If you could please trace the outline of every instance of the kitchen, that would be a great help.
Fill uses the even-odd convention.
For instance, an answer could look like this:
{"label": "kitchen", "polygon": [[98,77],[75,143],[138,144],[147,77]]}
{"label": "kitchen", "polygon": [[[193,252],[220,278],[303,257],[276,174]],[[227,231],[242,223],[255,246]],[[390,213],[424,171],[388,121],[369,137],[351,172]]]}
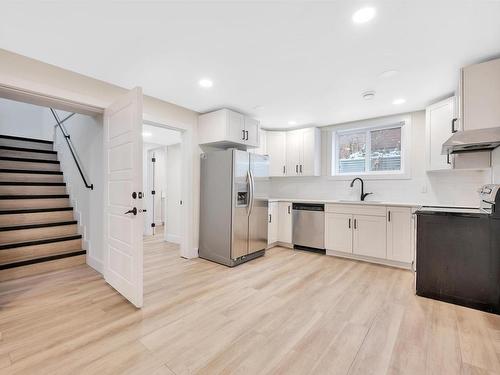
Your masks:
{"label": "kitchen", "polygon": [[[260,129],[257,120],[227,108],[203,114],[199,118],[200,145],[227,149],[223,152],[210,150],[201,156],[201,189],[200,256],[232,267],[263,255],[267,249],[277,246],[397,267],[415,272],[416,294],[500,314],[500,253],[495,235],[500,229],[495,210],[500,210],[500,185],[493,183],[498,177],[492,167],[498,163],[500,139],[500,109],[494,104],[500,102],[500,58],[461,68],[456,95],[432,104],[422,111],[326,127],[309,127],[281,131]],[[478,229],[472,229],[477,217],[482,219]],[[318,192],[322,185],[330,187],[331,191]],[[449,231],[450,240],[439,238]],[[429,187],[437,190],[433,195],[428,192]],[[442,198],[440,190],[445,190],[447,196]],[[430,220],[438,221],[434,225],[426,224]],[[230,206],[233,194],[234,208]],[[482,273],[484,280],[477,280]]]}

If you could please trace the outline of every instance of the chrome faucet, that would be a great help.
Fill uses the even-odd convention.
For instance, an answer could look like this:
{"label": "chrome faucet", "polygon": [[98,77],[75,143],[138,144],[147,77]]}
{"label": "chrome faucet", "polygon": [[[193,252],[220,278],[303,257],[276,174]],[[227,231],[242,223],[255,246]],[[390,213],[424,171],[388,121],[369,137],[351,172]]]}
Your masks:
{"label": "chrome faucet", "polygon": [[351,189],[354,185],[354,182],[357,180],[359,180],[361,184],[361,191],[360,200],[363,201],[365,200],[366,196],[367,196],[374,193],[370,192],[368,193],[364,193],[364,181],[360,178],[359,177],[352,180],[350,185]]}

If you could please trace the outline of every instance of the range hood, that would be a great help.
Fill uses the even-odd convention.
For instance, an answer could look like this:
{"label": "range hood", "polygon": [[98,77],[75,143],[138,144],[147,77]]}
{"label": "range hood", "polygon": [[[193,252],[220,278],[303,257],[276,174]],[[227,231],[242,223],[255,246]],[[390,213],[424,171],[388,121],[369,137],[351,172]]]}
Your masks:
{"label": "range hood", "polygon": [[489,151],[494,149],[500,145],[500,127],[494,127],[492,128],[460,131],[453,134],[442,146],[442,155],[477,151]]}

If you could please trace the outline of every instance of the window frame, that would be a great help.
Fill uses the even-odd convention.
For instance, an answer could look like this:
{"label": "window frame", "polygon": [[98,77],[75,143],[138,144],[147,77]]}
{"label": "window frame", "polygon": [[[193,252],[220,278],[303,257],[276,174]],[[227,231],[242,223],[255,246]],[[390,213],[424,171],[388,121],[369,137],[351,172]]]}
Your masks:
{"label": "window frame", "polygon": [[[408,119],[397,120],[391,119],[374,123],[370,120],[370,124],[352,124],[349,126],[343,126],[338,129],[332,129],[331,140],[330,158],[331,162],[330,169],[330,178],[340,180],[348,180],[356,176],[359,176],[368,179],[410,179],[409,160],[410,150],[409,133],[410,123]],[[395,128],[401,128],[401,170],[371,171],[371,131],[393,129]],[[364,131],[366,134],[365,172],[351,172],[339,173],[339,167],[340,160],[338,155],[339,145],[339,135],[359,133]]]}

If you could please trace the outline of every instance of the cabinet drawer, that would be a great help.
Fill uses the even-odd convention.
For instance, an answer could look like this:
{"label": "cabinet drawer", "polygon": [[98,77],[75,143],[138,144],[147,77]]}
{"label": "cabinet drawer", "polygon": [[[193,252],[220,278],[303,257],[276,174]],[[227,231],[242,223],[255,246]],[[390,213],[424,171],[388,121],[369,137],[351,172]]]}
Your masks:
{"label": "cabinet drawer", "polygon": [[386,217],[386,206],[370,206],[366,205],[346,204],[333,204],[327,204],[325,207],[325,211],[328,213],[351,214],[356,215],[383,216]]}

